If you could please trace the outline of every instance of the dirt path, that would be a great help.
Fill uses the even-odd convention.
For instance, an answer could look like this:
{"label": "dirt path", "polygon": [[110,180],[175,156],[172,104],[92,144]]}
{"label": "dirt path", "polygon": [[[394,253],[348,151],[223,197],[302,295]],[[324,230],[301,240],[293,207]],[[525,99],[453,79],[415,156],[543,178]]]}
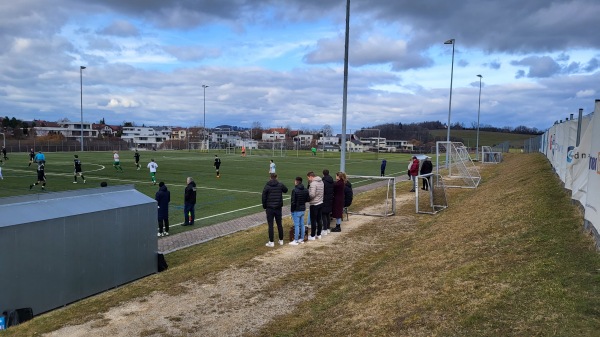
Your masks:
{"label": "dirt path", "polygon": [[[236,336],[255,331],[279,315],[292,312],[299,304],[312,298],[318,287],[326,286],[336,279],[336,274],[354,262],[364,251],[371,250],[376,243],[376,236],[366,238],[348,234],[378,218],[356,215],[351,215],[349,221],[343,223],[343,232],[330,234],[319,240],[305,243],[299,246],[286,245],[272,250],[253,259],[247,266],[228,268],[215,276],[215,282],[198,284],[194,283],[180,284],[189,291],[175,297],[162,293],[154,293],[147,297],[129,302],[109,310],[97,319],[82,325],[69,326],[46,335],[51,336],[158,336],[169,335]],[[323,271],[326,267],[326,277],[304,282],[286,282],[286,276],[295,272]],[[408,224],[412,222],[410,217],[394,216],[395,220]],[[411,196],[404,196],[398,203],[407,202]]]}

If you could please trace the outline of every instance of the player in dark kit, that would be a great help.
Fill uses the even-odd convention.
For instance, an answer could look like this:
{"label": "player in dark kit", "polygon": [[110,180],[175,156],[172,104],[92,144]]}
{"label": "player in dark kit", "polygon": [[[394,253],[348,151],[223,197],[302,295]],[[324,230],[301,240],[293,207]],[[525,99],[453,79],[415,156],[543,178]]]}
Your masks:
{"label": "player in dark kit", "polygon": [[46,183],[45,170],[45,163],[41,162],[42,163],[38,163],[37,174],[37,182],[33,184],[32,183],[29,187],[30,191],[35,185],[42,184],[42,190],[45,190]]}
{"label": "player in dark kit", "polygon": [[7,151],[5,147],[3,145],[2,148],[2,155],[4,160],[8,160],[9,158],[7,156]]}
{"label": "player in dark kit", "polygon": [[135,163],[138,171],[139,169],[140,171],[141,165],[139,164],[140,156],[140,155],[137,149],[136,148],[134,155]]}
{"label": "player in dark kit", "polygon": [[29,158],[30,158],[28,166],[32,166],[31,165],[34,161],[35,153],[33,148],[32,147],[29,153]]}
{"label": "player in dark kit", "polygon": [[214,166],[216,170],[216,177],[219,178],[220,178],[220,169],[221,161],[217,154],[215,157],[213,166]]}
{"label": "player in dark kit", "polygon": [[84,184],[86,183],[86,181],[82,171],[82,164],[80,160],[78,159],[78,155],[74,155],[74,179],[73,183],[77,183],[77,178],[79,175],[82,179]]}

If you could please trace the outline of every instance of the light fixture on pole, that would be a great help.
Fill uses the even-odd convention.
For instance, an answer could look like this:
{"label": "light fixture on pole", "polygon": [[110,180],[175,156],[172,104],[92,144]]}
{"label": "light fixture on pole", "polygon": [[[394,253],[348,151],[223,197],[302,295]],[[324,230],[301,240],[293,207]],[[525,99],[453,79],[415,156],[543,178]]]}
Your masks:
{"label": "light fixture on pole", "polygon": [[81,119],[81,123],[80,127],[81,127],[80,131],[81,135],[81,150],[82,152],[84,151],[84,147],[83,128],[83,113],[82,94],[82,71],[87,68],[84,66],[80,66],[80,107]]}
{"label": "light fixture on pole", "polygon": [[450,87],[449,104],[449,110],[448,114],[447,131],[447,146],[446,165],[448,168],[449,162],[448,164],[449,159],[450,149],[449,150],[450,144],[450,134],[451,112],[452,93],[453,75],[454,54],[455,48],[455,39],[452,39],[445,41],[444,44],[451,44],[452,46],[452,52],[451,75]]}
{"label": "light fixture on pole", "polygon": [[480,119],[480,112],[481,98],[482,78],[482,74],[477,74],[479,75],[475,75],[480,79],[479,87],[479,91],[478,110],[477,129],[476,152],[476,160],[479,161],[479,139]]}
{"label": "light fixture on pole", "polygon": [[[204,100],[203,106],[204,104],[203,123],[203,137],[205,141],[206,139],[206,88],[210,86],[206,85],[202,85],[204,93],[204,97],[203,102]],[[206,149],[208,150],[208,145]]]}

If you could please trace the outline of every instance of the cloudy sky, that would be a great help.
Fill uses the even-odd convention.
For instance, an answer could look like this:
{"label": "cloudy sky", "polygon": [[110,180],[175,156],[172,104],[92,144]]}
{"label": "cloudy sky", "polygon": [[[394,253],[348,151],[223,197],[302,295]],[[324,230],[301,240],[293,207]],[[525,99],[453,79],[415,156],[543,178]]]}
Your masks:
{"label": "cloudy sky", "polygon": [[[133,120],[137,125],[214,126],[225,124],[249,127],[257,121],[264,127],[286,127],[316,130],[327,124],[339,133],[342,122],[344,45],[346,0],[20,0],[0,2],[0,115],[28,119],[80,121],[80,66],[88,67],[82,71],[84,121],[96,122],[103,118],[111,125]],[[592,112],[595,98],[600,98],[600,35],[597,28],[600,16],[599,0],[473,0],[453,1],[431,0],[351,0],[347,124],[349,130],[385,123],[432,121],[447,122],[453,46],[443,42],[455,38],[451,121],[471,126],[477,122],[479,87],[478,73],[482,75],[481,124],[512,127],[523,125],[544,130],[583,107],[585,115]]]}

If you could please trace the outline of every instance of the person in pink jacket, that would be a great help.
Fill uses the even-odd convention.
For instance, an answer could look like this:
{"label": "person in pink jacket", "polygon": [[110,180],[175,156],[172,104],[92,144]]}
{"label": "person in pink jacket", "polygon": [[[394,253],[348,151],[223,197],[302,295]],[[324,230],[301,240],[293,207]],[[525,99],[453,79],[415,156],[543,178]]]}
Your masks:
{"label": "person in pink jacket", "polygon": [[415,192],[416,186],[417,177],[419,172],[419,160],[415,157],[417,156],[413,156],[412,159],[412,163],[410,169],[410,173],[413,184],[413,186],[410,192]]}
{"label": "person in pink jacket", "polygon": [[309,181],[309,210],[311,226],[311,232],[308,240],[313,241],[316,239],[321,239],[322,225],[323,224],[321,211],[323,203],[324,189],[324,185],[322,179],[313,172],[313,171],[307,172],[307,177]]}

